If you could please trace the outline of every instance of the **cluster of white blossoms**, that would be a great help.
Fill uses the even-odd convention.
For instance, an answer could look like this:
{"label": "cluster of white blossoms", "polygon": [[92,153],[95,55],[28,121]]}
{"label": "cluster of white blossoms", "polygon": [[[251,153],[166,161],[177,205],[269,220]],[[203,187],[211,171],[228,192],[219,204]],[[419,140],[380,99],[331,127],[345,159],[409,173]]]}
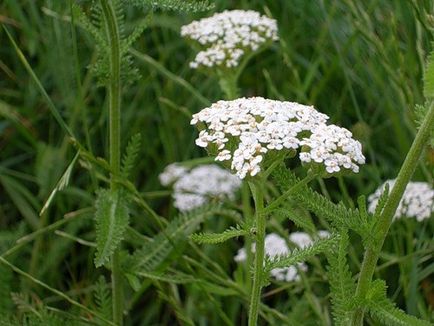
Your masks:
{"label": "cluster of white blossoms", "polygon": [[200,127],[205,123],[205,129],[201,130],[195,144],[201,147],[207,147],[213,144],[217,147],[217,161],[231,161],[231,167],[242,180],[248,175],[253,176],[261,171],[260,164],[263,160],[266,153],[271,151],[294,150],[301,148],[300,159],[304,163],[324,165],[327,172],[332,173],[338,172],[342,169],[358,172],[359,168],[357,164],[362,164],[366,161],[361,150],[361,145],[358,141],[353,139],[350,131],[333,125],[326,125],[329,116],[317,111],[314,107],[292,102],[272,100],[259,97],[241,98],[230,101],[219,101],[193,115],[191,124]]}
{"label": "cluster of white blossoms", "polygon": [[189,63],[191,68],[221,66],[229,68],[238,66],[243,56],[250,52],[258,50],[261,46],[268,42],[278,40],[277,31],[277,24],[276,20],[261,15],[257,12],[250,10],[234,10],[230,11],[225,11],[189,24],[181,27],[181,36],[196,41],[206,49],[199,52],[193,62]]}
{"label": "cluster of white blossoms", "polygon": [[362,147],[360,142],[352,138],[352,134],[349,130],[333,125],[324,125],[319,126],[312,131],[312,135],[308,138],[303,139],[300,144],[309,148],[305,151],[303,150],[300,154],[300,160],[303,162],[308,163],[312,162],[324,164],[328,173],[340,172],[340,168],[349,169],[356,173],[360,170],[358,164],[365,164],[365,158],[362,153]]}
{"label": "cluster of white blossoms", "polygon": [[[432,215],[434,209],[434,190],[428,183],[422,182],[409,182],[397,209],[394,216],[395,219],[403,217],[416,218],[418,222],[428,218]],[[389,186],[389,192],[393,187],[396,180],[388,180],[382,185],[372,194],[368,198],[369,203],[368,208],[369,212],[374,213],[380,197],[384,191],[387,183]]]}
{"label": "cluster of white blossoms", "polygon": [[[265,254],[271,258],[290,254],[290,249],[284,238],[274,233],[271,233],[265,236]],[[303,263],[298,263],[297,267],[293,265],[285,268],[274,268],[270,273],[276,280],[289,282],[294,281],[298,281],[300,278],[298,271],[307,271],[307,265]],[[290,233],[289,240],[301,249],[305,248],[313,243],[312,238],[307,233],[301,232]],[[241,248],[233,259],[237,262],[244,262],[247,258],[246,248]],[[331,235],[326,231],[318,231],[318,237],[321,238],[329,237]],[[252,252],[255,252],[255,244],[252,244]]]}
{"label": "cluster of white blossoms", "polygon": [[175,182],[177,180],[189,170],[185,167],[177,163],[173,163],[173,164],[168,165],[164,170],[159,176],[160,183],[164,186],[168,186]]}
{"label": "cluster of white blossoms", "polygon": [[162,184],[166,186],[173,183],[173,192],[172,196],[174,200],[174,206],[181,211],[185,212],[201,206],[209,202],[209,200],[214,198],[225,199],[233,199],[237,190],[241,185],[241,180],[226,170],[214,165],[202,165],[189,169],[180,165],[175,163],[168,166],[159,177]]}

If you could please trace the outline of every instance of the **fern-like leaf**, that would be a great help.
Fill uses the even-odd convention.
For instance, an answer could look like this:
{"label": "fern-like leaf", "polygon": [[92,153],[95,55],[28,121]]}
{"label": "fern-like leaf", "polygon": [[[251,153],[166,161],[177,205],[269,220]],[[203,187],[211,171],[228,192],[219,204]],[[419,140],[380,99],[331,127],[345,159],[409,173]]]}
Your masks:
{"label": "fern-like leaf", "polygon": [[100,314],[102,316],[108,320],[111,320],[112,316],[111,311],[112,313],[112,307],[111,292],[109,287],[103,275],[101,275],[95,285],[94,295],[94,299],[97,310]]}
{"label": "fern-like leaf", "polygon": [[181,12],[197,12],[206,11],[212,9],[214,6],[210,1],[206,0],[161,0],[155,1],[157,0],[132,0],[128,1],[132,6],[141,7],[150,8],[154,10],[157,9],[167,10]]}
{"label": "fern-like leaf", "polygon": [[188,235],[192,233],[202,221],[209,217],[221,212],[220,205],[210,205],[201,207],[186,213],[181,214],[176,218],[162,231],[150,241],[146,243],[143,247],[135,251],[128,261],[124,265],[128,273],[134,274],[137,272],[154,272],[160,264],[171,254],[174,248],[178,247],[180,242],[184,241]]}
{"label": "fern-like leaf", "polygon": [[272,212],[274,216],[280,218],[288,219],[295,223],[297,226],[311,233],[315,233],[316,229],[314,224],[309,214],[305,214],[301,215],[302,214],[297,213],[296,209],[293,208],[287,209],[285,207],[277,209],[276,210]]}
{"label": "fern-like leaf", "polygon": [[[325,197],[306,186],[302,186],[293,196],[299,203],[303,205],[315,214],[324,218],[331,222],[336,228],[346,227],[351,229],[363,236],[365,235],[364,230],[360,223],[360,214],[358,210],[347,208],[342,202],[335,204]],[[286,191],[293,185],[299,182],[298,178],[282,164],[273,171],[272,176],[282,192]]]}
{"label": "fern-like leaf", "polygon": [[245,236],[249,234],[249,230],[248,230],[238,225],[235,227],[231,227],[223,232],[221,233],[200,233],[192,234],[190,237],[192,241],[202,244],[216,244],[224,242],[232,238],[241,236]]}
{"label": "fern-like leaf", "polygon": [[141,145],[141,137],[140,132],[132,137],[126,149],[126,151],[122,161],[121,175],[126,178],[130,178],[129,177],[134,167]]}
{"label": "fern-like leaf", "polygon": [[279,268],[288,267],[300,262],[302,262],[313,256],[318,254],[329,250],[333,247],[336,242],[338,238],[335,236],[331,236],[331,237],[315,241],[312,245],[309,246],[302,249],[297,248],[293,250],[290,254],[286,255],[279,256],[271,258],[267,258],[266,262],[265,267],[266,272],[270,272],[272,269]]}
{"label": "fern-like leaf", "polygon": [[376,320],[385,325],[396,326],[428,326],[433,324],[428,322],[407,314],[403,311],[395,306],[393,302],[388,299],[386,294],[387,286],[383,280],[377,280],[372,283],[367,295],[367,306],[369,314]]}
{"label": "fern-like leaf", "polygon": [[327,273],[329,281],[331,293],[332,309],[334,319],[336,326],[345,326],[350,324],[351,315],[354,304],[352,297],[355,292],[356,285],[352,277],[347,261],[346,256],[349,243],[348,235],[345,230],[341,230],[339,240],[336,244],[335,248],[327,257],[329,264]]}
{"label": "fern-like leaf", "polygon": [[[94,39],[97,52],[97,61],[91,65],[90,69],[97,78],[99,85],[104,86],[110,81],[110,42],[106,30],[106,26],[100,5],[96,2],[92,5],[89,18],[78,5],[74,5],[72,13],[74,18],[78,25],[88,32]],[[120,42],[120,49],[121,79],[126,83],[131,83],[139,78],[139,73],[138,69],[134,67],[132,57],[128,52],[131,45],[141,34],[147,26],[147,21],[138,25],[129,37],[125,35],[125,16],[124,7],[128,1],[118,0],[112,0],[112,4],[114,8],[116,22],[118,27]]]}
{"label": "fern-like leaf", "polygon": [[94,261],[97,268],[108,262],[110,257],[119,245],[123,238],[125,229],[127,228],[129,221],[129,214],[125,196],[118,190],[111,190],[103,189],[98,192],[96,203],[96,211],[95,215],[96,227],[97,249]]}
{"label": "fern-like leaf", "polygon": [[133,43],[141,36],[144,31],[149,25],[152,15],[148,15],[145,19],[138,23],[138,24],[131,33],[130,35],[122,40],[120,49],[121,55],[126,55]]}

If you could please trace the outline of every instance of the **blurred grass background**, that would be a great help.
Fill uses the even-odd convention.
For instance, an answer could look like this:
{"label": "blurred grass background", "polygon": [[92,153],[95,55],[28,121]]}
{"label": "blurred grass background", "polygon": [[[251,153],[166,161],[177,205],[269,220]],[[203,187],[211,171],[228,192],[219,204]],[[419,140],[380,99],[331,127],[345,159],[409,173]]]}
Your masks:
{"label": "blurred grass background", "polygon": [[[352,0],[230,1],[217,0],[215,11],[227,9],[255,9],[278,20],[280,41],[252,59],[240,80],[241,95],[261,96],[310,104],[330,116],[332,122],[351,130],[363,144],[367,163],[358,174],[342,179],[324,180],[328,193],[334,201],[344,200],[349,206],[360,195],[368,195],[382,182],[396,175],[415,134],[414,106],[423,103],[422,84],[424,62],[431,49],[434,24],[434,3],[428,0],[380,0],[356,1]],[[98,171],[81,167],[74,170],[71,186],[58,195],[50,210],[40,219],[39,212],[54,186],[76,152],[50,114],[45,100],[21,62],[4,31],[0,30],[0,249],[7,250],[11,237],[30,232],[59,219],[68,212],[91,207],[98,184]],[[180,26],[209,13],[181,15],[157,11],[144,34],[135,45],[132,52],[142,77],[139,81],[125,87],[122,108],[123,146],[136,132],[141,134],[143,144],[135,174],[135,184],[156,211],[165,217],[174,214],[167,197],[155,197],[155,191],[161,190],[157,177],[167,164],[205,156],[193,143],[197,132],[189,125],[190,115],[222,97],[216,78],[190,69],[188,63],[196,54],[179,35]],[[81,142],[97,156],[106,157],[106,101],[104,89],[98,87],[86,67],[96,58],[91,38],[80,29],[72,26],[68,2],[51,0],[3,0],[0,4],[0,21],[11,33],[47,92]],[[390,295],[407,312],[428,319],[433,318],[434,300],[433,219],[421,224],[409,220],[394,224],[378,272],[389,284]],[[225,312],[232,321],[237,319],[241,303],[222,289],[215,289],[216,298],[211,298],[195,286],[182,288],[154,283],[134,304],[131,323],[145,325],[170,323],[173,318],[172,310],[199,324],[221,324]],[[88,288],[95,280],[92,252],[59,235],[52,235],[15,257],[16,263],[31,274],[64,291]],[[324,279],[324,265],[318,262],[316,271],[302,284],[286,286],[304,299],[296,299],[283,287],[271,289],[281,294],[268,298],[265,302],[308,325],[319,316],[325,326],[330,323]],[[234,269],[233,256],[238,245],[231,243],[210,251],[217,253],[216,261],[226,270]],[[433,181],[433,152],[431,148],[414,176],[415,180]],[[91,221],[85,219],[68,225],[67,232],[91,240],[93,232]],[[141,233],[152,235],[159,229],[142,214],[137,212],[132,225]],[[145,12],[131,9],[127,12],[127,29],[145,18]],[[356,267],[361,256],[356,252],[360,245],[356,243],[353,262]],[[42,289],[30,288],[42,298],[46,297]],[[17,283],[11,286],[15,292],[24,285]]]}

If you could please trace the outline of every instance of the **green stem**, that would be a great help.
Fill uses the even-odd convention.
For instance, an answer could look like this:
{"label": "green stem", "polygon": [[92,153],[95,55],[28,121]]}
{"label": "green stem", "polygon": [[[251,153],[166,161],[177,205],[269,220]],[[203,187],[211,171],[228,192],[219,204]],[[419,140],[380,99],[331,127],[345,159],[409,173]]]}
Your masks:
{"label": "green stem", "polygon": [[[110,183],[110,188],[114,191],[117,187],[115,180],[115,176],[119,174],[120,170],[120,128],[121,85],[120,78],[121,67],[120,40],[119,29],[116,18],[115,8],[110,0],[100,0],[110,44],[110,80],[108,85],[109,101],[109,139],[110,165],[112,173]],[[113,311],[113,322],[117,325],[123,325],[123,295],[122,276],[120,267],[119,248],[114,253],[111,260],[112,266],[112,289]]]}
{"label": "green stem", "polygon": [[[406,186],[414,172],[425,145],[432,131],[434,120],[434,106],[432,103],[417,134],[401,168],[398,175],[394,186],[390,193],[382,213],[379,217],[375,232],[376,239],[370,247],[368,247],[365,253],[357,286],[356,292],[356,296],[363,299],[366,295],[370,287],[372,278],[374,273],[380,252],[390,227],[393,217],[405,190]],[[364,309],[359,308],[353,313],[352,325],[358,326],[363,325]]]}
{"label": "green stem", "polygon": [[256,236],[254,268],[253,283],[251,293],[248,324],[250,326],[257,325],[258,314],[259,310],[260,300],[262,285],[262,277],[264,269],[265,241],[265,230],[266,224],[264,210],[264,204],[263,189],[257,184],[253,182],[248,182],[251,189],[255,204],[256,230]]}
{"label": "green stem", "polygon": [[[249,187],[247,182],[243,182],[241,190],[242,202],[242,207],[243,217],[244,221],[250,225],[254,225],[252,213],[252,209],[250,199],[251,200]],[[245,244],[246,256],[247,254],[246,265],[249,267],[245,269],[245,273],[246,287],[249,293],[250,291],[250,267],[252,264],[253,257],[252,250],[252,242],[251,237],[246,237]]]}

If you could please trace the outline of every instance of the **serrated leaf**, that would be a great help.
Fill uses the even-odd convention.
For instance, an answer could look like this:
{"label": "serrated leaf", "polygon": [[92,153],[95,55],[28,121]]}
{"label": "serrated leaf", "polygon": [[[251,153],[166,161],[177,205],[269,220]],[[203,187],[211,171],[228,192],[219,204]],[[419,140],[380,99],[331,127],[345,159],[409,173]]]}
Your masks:
{"label": "serrated leaf", "polygon": [[309,246],[302,249],[297,248],[293,250],[290,254],[267,259],[265,269],[268,272],[275,268],[279,268],[288,267],[300,262],[302,262],[306,260],[310,257],[328,250],[335,244],[338,238],[337,236],[331,236],[331,237],[315,241],[313,244]]}
{"label": "serrated leaf", "polygon": [[112,318],[112,307],[111,292],[109,287],[103,275],[101,275],[95,285],[94,296],[94,300],[97,307],[97,311],[104,317],[109,320],[113,319]]}
{"label": "serrated leaf", "polygon": [[[342,202],[335,204],[325,197],[306,186],[302,186],[298,192],[293,194],[295,200],[315,214],[328,220],[337,228],[345,227],[353,230],[363,236],[365,235],[364,230],[360,223],[360,212],[356,209],[351,209],[345,206]],[[282,192],[287,191],[292,186],[301,181],[297,177],[282,164],[281,164],[272,172],[272,176]]]}
{"label": "serrated leaf", "polygon": [[127,146],[125,154],[122,160],[122,164],[121,173],[125,178],[129,177],[135,164],[141,145],[141,137],[140,133],[138,133],[133,136]]}
{"label": "serrated leaf", "polygon": [[396,307],[394,303],[387,298],[386,292],[387,288],[386,283],[382,280],[375,280],[371,285],[366,297],[366,302],[369,314],[376,320],[386,325],[397,326],[428,326],[432,324],[427,321],[422,320],[408,314]]}
{"label": "serrated leaf", "polygon": [[221,212],[220,205],[210,205],[201,207],[189,212],[181,214],[176,218],[162,231],[150,241],[144,244],[142,248],[136,250],[124,266],[127,272],[134,274],[138,272],[151,272],[155,271],[180,243],[186,240],[189,234],[193,232],[202,221],[213,215]]}
{"label": "serrated leaf", "polygon": [[235,227],[231,227],[223,232],[221,233],[197,233],[190,236],[191,240],[198,243],[203,244],[216,244],[224,242],[232,238],[241,236],[245,236],[249,234],[249,231],[244,229],[239,226]]}
{"label": "serrated leaf", "polygon": [[330,287],[331,294],[332,310],[334,321],[337,326],[345,326],[350,323],[352,310],[355,304],[353,298],[348,295],[355,293],[356,285],[349,268],[346,257],[349,243],[347,231],[341,230],[339,233],[339,240],[333,250],[331,250],[327,257],[329,264],[327,271]]}
{"label": "serrated leaf", "polygon": [[103,189],[98,192],[96,203],[96,211],[95,215],[96,227],[97,249],[94,261],[96,267],[99,267],[108,262],[111,256],[119,245],[123,238],[125,229],[127,228],[129,221],[129,214],[126,200],[120,190],[113,190]]}
{"label": "serrated leaf", "polygon": [[139,7],[143,7],[152,8],[153,10],[158,9],[175,11],[182,12],[195,12],[204,11],[212,9],[215,6],[207,0],[161,0],[157,1],[153,0],[130,0],[129,3],[134,6]]}

